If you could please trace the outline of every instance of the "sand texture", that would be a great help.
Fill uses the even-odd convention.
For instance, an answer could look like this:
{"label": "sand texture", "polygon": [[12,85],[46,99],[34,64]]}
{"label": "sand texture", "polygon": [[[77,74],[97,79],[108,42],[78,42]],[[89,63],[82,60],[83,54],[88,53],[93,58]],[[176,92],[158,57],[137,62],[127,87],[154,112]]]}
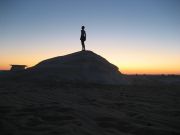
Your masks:
{"label": "sand texture", "polygon": [[98,85],[85,85],[66,83],[66,84],[43,82],[45,83],[13,81],[0,82],[0,134],[3,135],[180,135],[180,91],[179,87],[167,87],[160,86],[162,87],[153,86],[155,87],[137,86],[120,86]]}

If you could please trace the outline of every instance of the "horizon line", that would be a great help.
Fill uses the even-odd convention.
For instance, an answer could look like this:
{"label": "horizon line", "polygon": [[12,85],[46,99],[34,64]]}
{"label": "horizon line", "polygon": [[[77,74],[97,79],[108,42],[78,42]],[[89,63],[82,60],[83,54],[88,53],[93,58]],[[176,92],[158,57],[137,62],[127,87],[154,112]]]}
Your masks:
{"label": "horizon line", "polygon": [[[167,76],[180,76],[180,73],[175,74],[177,73],[124,73],[120,72],[121,74],[126,75],[133,75],[131,76],[139,75],[152,76],[157,76],[155,75],[160,76],[164,76],[162,75]],[[0,69],[0,72],[5,72],[10,71],[10,69]],[[26,70],[26,69],[25,68],[25,70]]]}

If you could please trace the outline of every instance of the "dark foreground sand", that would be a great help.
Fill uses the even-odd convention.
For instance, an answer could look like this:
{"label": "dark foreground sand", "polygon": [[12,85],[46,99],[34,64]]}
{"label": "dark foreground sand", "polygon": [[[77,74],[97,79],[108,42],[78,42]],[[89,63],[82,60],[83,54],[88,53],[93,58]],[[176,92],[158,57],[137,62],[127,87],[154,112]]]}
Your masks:
{"label": "dark foreground sand", "polygon": [[180,87],[168,86],[170,87],[156,86],[152,87],[148,86],[115,86],[83,85],[83,86],[72,84],[46,83],[38,84],[34,82],[29,83],[25,82],[12,81],[4,83],[0,82],[0,135],[180,135]]}

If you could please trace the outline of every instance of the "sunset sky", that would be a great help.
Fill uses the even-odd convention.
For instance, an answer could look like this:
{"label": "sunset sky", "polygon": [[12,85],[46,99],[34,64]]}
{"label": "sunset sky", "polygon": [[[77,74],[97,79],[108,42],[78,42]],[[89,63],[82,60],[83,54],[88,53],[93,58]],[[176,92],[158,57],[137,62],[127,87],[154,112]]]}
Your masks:
{"label": "sunset sky", "polygon": [[0,0],[0,70],[9,69],[11,64],[20,64],[32,66],[45,59],[57,56],[65,55],[71,53],[81,50],[80,35],[81,26],[85,24],[85,28],[87,35],[86,48],[100,55],[105,58],[110,62],[116,65],[122,73],[129,74],[180,74],[180,0]]}

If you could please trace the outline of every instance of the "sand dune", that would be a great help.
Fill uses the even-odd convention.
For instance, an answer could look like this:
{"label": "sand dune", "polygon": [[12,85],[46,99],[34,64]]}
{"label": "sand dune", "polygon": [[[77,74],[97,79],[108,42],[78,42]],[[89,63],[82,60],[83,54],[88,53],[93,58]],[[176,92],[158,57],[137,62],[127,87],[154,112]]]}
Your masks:
{"label": "sand dune", "polygon": [[35,66],[24,71],[12,72],[4,72],[0,74],[0,135],[180,135],[180,77],[172,75],[170,76],[153,76],[143,75],[139,76],[135,75],[124,75],[119,72],[117,67],[113,65],[100,56],[92,52],[89,51],[85,52],[79,52],[64,56],[52,58],[41,62]]}
{"label": "sand dune", "polygon": [[81,51],[73,53],[63,56],[59,56],[45,60],[42,61],[33,67],[29,68],[28,70],[30,73],[30,75],[34,74],[35,75],[42,78],[56,78],[56,80],[63,81],[67,81],[88,83],[109,84],[120,84],[127,83],[123,78],[123,77],[120,72],[116,66],[110,63],[104,58],[97,54],[91,51]]}

